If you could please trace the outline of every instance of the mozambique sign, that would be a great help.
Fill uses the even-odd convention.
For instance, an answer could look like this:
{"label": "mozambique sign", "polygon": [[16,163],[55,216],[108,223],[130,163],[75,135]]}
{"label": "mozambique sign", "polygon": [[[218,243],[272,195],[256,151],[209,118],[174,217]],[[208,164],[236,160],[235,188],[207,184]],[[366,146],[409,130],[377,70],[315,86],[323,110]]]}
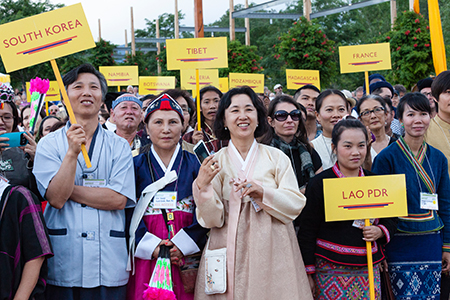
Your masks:
{"label": "mozambique sign", "polygon": [[[212,86],[219,87],[219,75],[218,69],[200,69],[199,72],[199,83],[200,89],[206,86]],[[196,89],[196,70],[181,70],[180,72],[181,88],[183,89],[195,91]]]}
{"label": "mozambique sign", "polygon": [[308,85],[313,85],[319,89],[320,91],[320,74],[318,70],[302,70],[286,69],[287,88],[295,90],[303,86]]}
{"label": "mozambique sign", "polygon": [[[45,101],[60,101],[61,99],[60,91],[59,86],[57,81],[50,81],[49,84],[49,89],[46,94]],[[30,82],[26,82],[26,86],[27,100],[29,102],[31,102],[30,86]]]}
{"label": "mozambique sign", "polygon": [[334,221],[364,219],[390,217],[408,216],[406,193],[405,174],[400,175],[390,175],[325,179],[323,180],[324,188],[325,210],[326,222]]}
{"label": "mozambique sign", "polygon": [[139,76],[139,92],[141,95],[154,94],[158,94],[162,92],[167,89],[175,89],[175,76]]}
{"label": "mozambique sign", "polygon": [[200,38],[178,39],[172,39],[166,40],[167,66],[167,70],[207,69],[210,68],[228,68],[227,41],[226,37],[219,37],[217,38]]}
{"label": "mozambique sign", "polygon": [[134,85],[138,85],[139,83],[138,66],[99,66],[99,70],[104,76],[107,82],[108,86],[119,86]]}
{"label": "mozambique sign", "polygon": [[248,86],[254,90],[254,92],[259,93],[264,93],[264,74],[260,74],[238,73],[229,73],[229,87],[230,89],[243,86]]}
{"label": "mozambique sign", "polygon": [[228,85],[229,87],[229,79],[227,78],[219,78],[219,90],[223,93],[224,93],[228,92],[229,88]]}
{"label": "mozambique sign", "polygon": [[95,47],[95,43],[93,38],[81,4],[76,4],[55,10],[1,25],[0,28],[0,53],[7,72],[9,72],[24,68],[84,50]]}
{"label": "mozambique sign", "polygon": [[341,73],[348,73],[370,71],[391,69],[390,43],[377,43],[375,44],[369,44],[353,46],[345,46],[339,47],[339,52]]}

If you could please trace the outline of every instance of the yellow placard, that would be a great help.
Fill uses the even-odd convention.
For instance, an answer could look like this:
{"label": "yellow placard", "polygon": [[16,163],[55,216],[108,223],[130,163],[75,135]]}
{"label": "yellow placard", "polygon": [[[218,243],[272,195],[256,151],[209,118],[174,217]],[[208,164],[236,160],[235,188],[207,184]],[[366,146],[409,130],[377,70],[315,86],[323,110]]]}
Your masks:
{"label": "yellow placard", "polygon": [[317,70],[304,70],[286,69],[286,73],[287,87],[289,89],[296,90],[301,87],[307,85],[313,85],[320,90],[320,72]]}
{"label": "yellow placard", "polygon": [[391,217],[408,216],[406,193],[405,174],[399,175],[391,175],[343,178],[323,179],[324,188],[325,210],[326,222],[335,221]]}
{"label": "yellow placard", "polygon": [[10,83],[10,75],[4,74],[0,74],[0,83]]}
{"label": "yellow placard", "polygon": [[339,52],[341,73],[348,73],[370,71],[391,69],[390,43],[376,43],[374,44],[369,44],[353,46],[343,46],[339,47]]}
{"label": "yellow placard", "polygon": [[[46,94],[45,101],[61,101],[60,89],[59,88],[57,81],[50,81],[49,89]],[[26,86],[27,100],[29,102],[31,102],[30,86],[30,82],[26,82]]]}
{"label": "yellow placard", "polygon": [[227,37],[218,37],[216,38],[197,38],[175,39],[166,40],[167,66],[168,71],[169,70],[207,69],[212,68],[228,68]]}
{"label": "yellow placard", "polygon": [[138,66],[99,66],[99,70],[104,76],[107,82],[108,86],[117,86],[138,85],[139,82]]}
{"label": "yellow placard", "polygon": [[[206,86],[212,86],[219,87],[219,75],[218,69],[200,69],[199,72],[199,83],[200,89]],[[196,98],[196,74],[195,70],[180,70],[180,84],[182,89],[191,90],[192,92],[192,96]]]}
{"label": "yellow placard", "polygon": [[224,93],[228,92],[229,88],[229,80],[226,76],[226,78],[219,78],[219,90],[223,93]]}
{"label": "yellow placard", "polygon": [[259,74],[237,73],[229,73],[229,87],[230,89],[243,86],[248,86],[254,90],[254,92],[259,93],[264,93],[264,74]]}
{"label": "yellow placard", "polygon": [[153,94],[155,95],[160,93],[167,89],[175,89],[175,76],[139,76],[139,94],[144,95]]}
{"label": "yellow placard", "polygon": [[0,53],[7,72],[13,71],[34,65],[84,50],[95,47],[95,43],[93,38],[81,4],[80,3],[12,22],[0,26]]}

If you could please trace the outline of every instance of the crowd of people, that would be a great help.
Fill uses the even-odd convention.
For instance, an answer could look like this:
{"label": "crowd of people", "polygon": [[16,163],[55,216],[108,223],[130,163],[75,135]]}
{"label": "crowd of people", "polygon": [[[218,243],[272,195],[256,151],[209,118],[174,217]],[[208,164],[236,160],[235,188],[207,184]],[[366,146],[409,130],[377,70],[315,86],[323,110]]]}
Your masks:
{"label": "crowd of people", "polygon": [[[35,132],[29,132],[30,106],[18,107],[17,96],[11,88],[1,85],[0,93],[0,299],[89,299],[144,299],[161,253],[170,248],[171,286],[177,299],[370,299],[366,242],[372,242],[375,298],[384,299],[450,299],[450,184],[448,160],[450,156],[450,71],[422,80],[409,92],[401,85],[392,86],[379,74],[371,74],[369,90],[361,86],[353,92],[330,89],[321,91],[313,85],[302,86],[292,96],[284,93],[281,84],[275,86],[274,95],[256,93],[249,87],[233,88],[224,94],[214,86],[204,87],[194,100],[186,90],[169,89],[158,95],[138,95],[133,86],[122,93],[109,93],[104,76],[91,65],[83,64],[65,74],[63,80],[77,123],[69,122],[63,106],[52,105],[40,114]],[[405,174],[408,216],[374,219],[368,227],[360,220],[326,222],[323,179],[383,175]],[[21,131],[28,144],[22,147],[9,147],[9,138],[1,135]],[[196,156],[194,147],[203,141],[210,155],[202,161]],[[83,144],[92,165],[88,167],[82,153]],[[196,101],[200,104],[200,118],[196,116]]]}

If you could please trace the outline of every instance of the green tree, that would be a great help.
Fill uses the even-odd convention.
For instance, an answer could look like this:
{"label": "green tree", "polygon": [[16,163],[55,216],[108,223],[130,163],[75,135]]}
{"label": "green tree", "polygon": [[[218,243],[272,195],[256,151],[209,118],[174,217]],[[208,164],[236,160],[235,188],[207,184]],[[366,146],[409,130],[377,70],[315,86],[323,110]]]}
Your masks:
{"label": "green tree", "polygon": [[228,68],[223,68],[219,70],[219,77],[227,77],[229,73],[257,73],[263,70],[260,64],[261,57],[257,54],[257,46],[248,46],[242,45],[240,41],[232,41],[228,43]]}

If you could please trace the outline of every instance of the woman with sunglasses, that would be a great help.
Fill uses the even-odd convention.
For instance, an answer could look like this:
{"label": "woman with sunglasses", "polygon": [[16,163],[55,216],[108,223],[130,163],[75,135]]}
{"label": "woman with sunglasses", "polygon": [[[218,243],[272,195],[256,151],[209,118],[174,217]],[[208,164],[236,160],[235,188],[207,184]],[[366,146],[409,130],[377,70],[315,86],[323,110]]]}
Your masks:
{"label": "woman with sunglasses", "polygon": [[318,154],[307,142],[307,136],[305,127],[301,112],[301,106],[288,95],[280,95],[270,102],[268,113],[268,121],[272,128],[272,139],[270,145],[281,150],[289,157],[295,173],[297,177],[298,184],[302,193],[305,192],[306,185],[311,178],[322,171],[322,163]]}
{"label": "woman with sunglasses", "polygon": [[397,140],[395,137],[391,137],[386,134],[385,130],[385,126],[386,120],[388,113],[386,109],[386,102],[380,96],[376,95],[366,95],[358,102],[355,108],[358,114],[361,121],[374,135],[375,139],[370,145],[370,150],[369,154],[372,162],[377,154],[382,150]]}
{"label": "woman with sunglasses", "polygon": [[314,148],[318,153],[322,162],[322,166],[324,170],[332,167],[336,161],[336,157],[332,154],[331,143],[332,132],[335,125],[340,120],[349,113],[348,108],[347,100],[345,96],[341,91],[333,89],[328,89],[319,94],[316,101],[316,115],[317,119],[322,126],[323,131],[322,134],[311,142]]}

